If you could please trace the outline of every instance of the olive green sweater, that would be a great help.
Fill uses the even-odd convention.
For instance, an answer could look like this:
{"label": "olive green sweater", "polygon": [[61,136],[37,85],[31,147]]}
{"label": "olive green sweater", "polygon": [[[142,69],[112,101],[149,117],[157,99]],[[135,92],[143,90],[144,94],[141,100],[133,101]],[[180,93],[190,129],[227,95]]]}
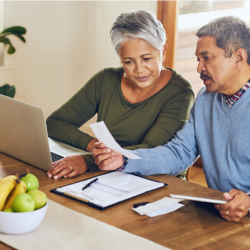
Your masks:
{"label": "olive green sweater", "polygon": [[[141,148],[151,148],[162,145],[171,140],[178,130],[182,128],[185,122],[189,117],[189,113],[194,101],[194,95],[192,85],[174,70],[171,78],[167,85],[154,95],[143,101],[133,104],[129,103],[124,97],[121,90],[121,79],[124,68],[108,68],[102,70],[89,79],[86,84],[67,101],[48,117],[47,122],[48,136],[81,149],[86,150],[88,143],[94,138],[78,129],[97,113],[97,121],[104,121],[107,127],[117,142],[123,147],[131,150]],[[83,156],[87,164],[89,171],[98,170],[91,153],[84,155]]]}

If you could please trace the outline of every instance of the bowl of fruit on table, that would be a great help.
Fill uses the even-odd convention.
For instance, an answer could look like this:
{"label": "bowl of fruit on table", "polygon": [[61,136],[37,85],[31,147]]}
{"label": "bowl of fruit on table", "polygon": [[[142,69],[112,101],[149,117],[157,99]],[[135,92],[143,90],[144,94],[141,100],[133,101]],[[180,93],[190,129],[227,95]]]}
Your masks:
{"label": "bowl of fruit on table", "polygon": [[45,193],[38,189],[39,187],[39,182],[36,176],[32,174],[28,172],[20,176],[16,175],[10,175],[0,180],[0,232],[7,234],[24,234],[32,231],[38,227],[42,221],[46,213],[48,204],[47,203],[47,197]]}

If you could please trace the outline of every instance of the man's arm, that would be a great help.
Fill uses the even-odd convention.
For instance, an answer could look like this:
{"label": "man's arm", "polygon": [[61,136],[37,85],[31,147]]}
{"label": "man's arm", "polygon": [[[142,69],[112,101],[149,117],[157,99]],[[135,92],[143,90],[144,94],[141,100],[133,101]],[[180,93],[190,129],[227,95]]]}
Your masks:
{"label": "man's arm", "polygon": [[[133,153],[141,157],[141,159],[137,160],[128,160],[125,167],[123,171],[126,172],[134,172],[139,173],[142,175],[167,174],[176,175],[184,170],[188,167],[191,166],[199,154],[198,150],[195,136],[194,123],[194,106],[191,111],[190,118],[188,122],[184,125],[183,129],[178,132],[175,138],[168,143],[163,146],[159,146],[155,148],[151,149],[143,149],[133,150]],[[99,143],[93,151],[93,155],[97,165],[98,165],[101,170],[111,170],[115,169],[120,168],[123,162],[123,159],[121,155],[106,148],[104,148],[104,144]]]}

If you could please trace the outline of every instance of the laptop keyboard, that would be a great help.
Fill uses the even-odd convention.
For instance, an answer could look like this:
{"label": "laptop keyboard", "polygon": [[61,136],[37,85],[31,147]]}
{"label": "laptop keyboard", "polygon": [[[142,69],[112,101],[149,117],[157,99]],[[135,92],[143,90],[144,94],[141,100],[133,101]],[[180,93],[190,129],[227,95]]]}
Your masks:
{"label": "laptop keyboard", "polygon": [[54,162],[64,158],[63,156],[50,152],[51,154],[51,158],[52,162]]}

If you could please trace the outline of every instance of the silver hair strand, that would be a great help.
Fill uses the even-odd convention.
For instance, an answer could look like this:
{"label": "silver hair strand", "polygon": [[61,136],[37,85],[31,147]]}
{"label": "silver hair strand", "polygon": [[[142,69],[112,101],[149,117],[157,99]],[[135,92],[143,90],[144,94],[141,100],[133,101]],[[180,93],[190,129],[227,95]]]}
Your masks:
{"label": "silver hair strand", "polygon": [[217,46],[225,51],[225,57],[231,57],[234,52],[241,48],[245,49],[247,53],[247,62],[250,66],[250,29],[245,22],[236,17],[230,16],[222,17],[214,20],[202,27],[196,32],[196,36],[200,37],[207,36],[214,37],[216,41]]}
{"label": "silver hair strand", "polygon": [[160,22],[152,12],[143,10],[132,10],[121,14],[118,16],[111,29],[110,32],[112,43],[118,55],[120,51],[122,43],[128,40],[134,39],[138,38],[143,39],[147,42],[152,46],[162,52],[165,42],[166,44],[166,33],[161,22]]}

